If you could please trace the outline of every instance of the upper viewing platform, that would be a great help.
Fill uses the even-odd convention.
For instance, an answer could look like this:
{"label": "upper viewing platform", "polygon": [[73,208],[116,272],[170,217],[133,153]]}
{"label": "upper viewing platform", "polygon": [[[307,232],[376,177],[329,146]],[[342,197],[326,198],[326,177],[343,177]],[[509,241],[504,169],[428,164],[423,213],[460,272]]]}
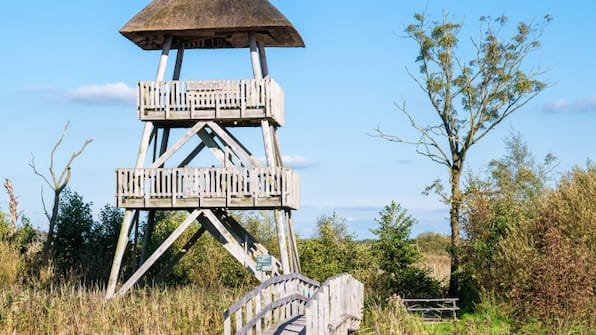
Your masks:
{"label": "upper viewing platform", "polygon": [[232,126],[260,126],[260,121],[266,119],[278,126],[284,126],[284,93],[278,84],[270,78],[263,79],[202,81],[143,81],[138,83],[138,105],[139,119],[143,121],[164,122],[172,123],[184,121],[210,120],[220,122]]}

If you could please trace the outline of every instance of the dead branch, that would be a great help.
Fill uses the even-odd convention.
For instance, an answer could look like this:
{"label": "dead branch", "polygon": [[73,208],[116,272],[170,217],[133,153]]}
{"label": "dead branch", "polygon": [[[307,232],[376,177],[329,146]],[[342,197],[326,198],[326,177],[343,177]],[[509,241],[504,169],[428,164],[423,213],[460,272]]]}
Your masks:
{"label": "dead branch", "polygon": [[[52,243],[59,206],[60,198],[61,193],[66,187],[71,177],[71,166],[75,159],[81,155],[84,150],[94,139],[89,139],[85,140],[80,149],[72,154],[70,158],[65,165],[61,173],[58,175],[54,169],[55,155],[56,151],[62,143],[69,126],[69,122],[67,122],[60,137],[51,150],[49,172],[50,172],[50,179],[37,170],[33,154],[29,162],[29,166],[33,169],[33,172],[44,180],[50,187],[54,193],[53,205],[51,214],[48,213],[43,195],[43,188],[42,186],[41,198],[45,214],[49,221],[48,237],[44,246],[44,259],[47,260],[49,249]],[[51,177],[52,182],[49,182]]]}

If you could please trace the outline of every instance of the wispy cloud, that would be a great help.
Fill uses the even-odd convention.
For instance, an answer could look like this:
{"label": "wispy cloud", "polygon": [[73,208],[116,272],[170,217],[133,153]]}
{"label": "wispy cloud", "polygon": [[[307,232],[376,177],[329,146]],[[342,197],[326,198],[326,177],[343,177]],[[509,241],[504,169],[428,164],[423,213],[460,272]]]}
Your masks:
{"label": "wispy cloud", "polygon": [[120,82],[118,83],[109,83],[101,85],[87,85],[68,91],[67,96],[68,100],[79,103],[97,105],[134,105],[136,100],[136,93],[134,89],[129,87],[124,83]]}
{"label": "wispy cloud", "polygon": [[295,156],[283,155],[282,158],[284,165],[292,168],[297,170],[300,169],[304,169],[317,166],[319,165],[319,163],[301,156]]}
{"label": "wispy cloud", "polygon": [[596,112],[596,95],[595,95],[581,99],[568,101],[570,100],[558,99],[546,104],[543,108],[544,112],[555,113],[567,113],[590,112]]}

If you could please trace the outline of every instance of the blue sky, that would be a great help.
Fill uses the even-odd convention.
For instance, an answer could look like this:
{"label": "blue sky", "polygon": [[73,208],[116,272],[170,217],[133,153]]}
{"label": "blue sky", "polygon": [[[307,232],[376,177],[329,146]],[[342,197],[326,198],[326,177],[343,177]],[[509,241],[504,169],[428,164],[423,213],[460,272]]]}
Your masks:
{"label": "blue sky", "polygon": [[[547,70],[543,78],[551,83],[550,87],[476,146],[470,153],[467,169],[477,171],[490,160],[504,155],[503,139],[513,131],[519,131],[537,159],[552,151],[559,159],[559,173],[596,157],[596,92],[595,3],[591,1],[425,1],[403,0],[354,1],[272,0],[301,33],[306,45],[305,49],[270,49],[267,54],[271,76],[283,87],[286,97],[286,126],[280,130],[281,147],[288,163],[302,175],[302,208],[294,214],[296,229],[303,237],[312,234],[317,216],[335,213],[347,219],[349,230],[364,238],[371,237],[370,229],[383,206],[394,200],[401,204],[419,221],[413,233],[425,231],[448,232],[447,211],[435,196],[421,196],[421,192],[434,178],[447,176],[444,168],[416,154],[413,147],[387,142],[368,136],[378,124],[389,133],[408,135],[413,133],[393,103],[406,100],[411,111],[421,118],[432,117],[426,100],[405,69],[415,69],[416,45],[402,34],[414,13],[426,9],[432,17],[439,18],[443,9],[465,25],[460,39],[465,44],[478,33],[478,17],[507,15],[511,23],[541,19],[546,13],[555,17],[542,38],[543,47],[528,58],[528,64]],[[98,208],[114,201],[114,169],[134,166],[143,123],[136,119],[134,91],[137,80],[153,80],[160,52],[143,51],[119,34],[117,30],[150,1],[138,0],[40,1],[29,2],[10,2],[4,5],[0,31],[2,41],[0,95],[2,102],[2,160],[0,177],[12,179],[20,207],[38,228],[47,228],[40,198],[42,182],[27,165],[32,153],[40,170],[47,171],[50,151],[66,122],[70,120],[70,128],[56,156],[56,167],[60,168],[87,137],[96,139],[75,162],[70,186]],[[192,51],[185,53],[182,79],[233,79],[251,78],[248,50]],[[238,134],[257,156],[262,156],[262,139],[258,130],[247,130]],[[0,209],[7,211],[8,197],[3,194],[0,198]],[[52,201],[45,186],[46,202]]]}

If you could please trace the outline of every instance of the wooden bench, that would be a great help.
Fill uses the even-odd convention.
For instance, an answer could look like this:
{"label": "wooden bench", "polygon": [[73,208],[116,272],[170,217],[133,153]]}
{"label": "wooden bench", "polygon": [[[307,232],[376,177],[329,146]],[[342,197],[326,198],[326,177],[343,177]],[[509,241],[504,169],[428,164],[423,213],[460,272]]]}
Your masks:
{"label": "wooden bench", "polygon": [[457,305],[458,298],[438,298],[432,299],[401,299],[408,312],[420,315],[424,321],[432,322],[439,321],[443,321],[447,313],[453,321],[457,320],[457,312],[459,309]]}

